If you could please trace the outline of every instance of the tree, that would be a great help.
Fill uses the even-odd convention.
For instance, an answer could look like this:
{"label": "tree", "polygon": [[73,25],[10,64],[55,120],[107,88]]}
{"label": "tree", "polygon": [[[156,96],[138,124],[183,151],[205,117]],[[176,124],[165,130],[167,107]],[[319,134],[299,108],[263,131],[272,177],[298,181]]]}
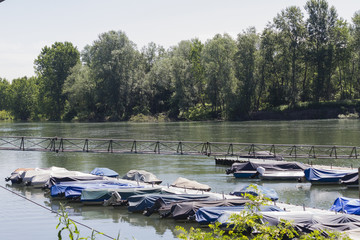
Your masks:
{"label": "tree", "polygon": [[280,51],[283,51],[284,60],[281,65],[286,66],[281,74],[285,78],[289,78],[291,79],[289,95],[288,97],[291,103],[294,104],[298,101],[299,93],[298,89],[301,82],[301,69],[303,60],[304,46],[306,34],[305,24],[303,20],[303,15],[299,7],[288,7],[275,17],[273,21],[274,27],[279,33],[279,39],[278,43],[280,46]]}
{"label": "tree", "polygon": [[114,120],[123,120],[128,118],[131,113],[132,104],[131,103],[133,97],[139,82],[137,78],[137,71],[140,66],[140,54],[136,49],[135,44],[129,40],[125,33],[121,31],[111,31],[100,35],[98,40],[94,41],[93,45],[90,46],[86,54],[86,58],[96,81],[96,102],[98,118]]}
{"label": "tree", "polygon": [[36,78],[27,79],[27,76],[22,78],[14,79],[12,82],[10,89],[11,95],[11,110],[13,114],[16,119],[24,120],[28,120],[36,117],[35,115],[37,112],[37,107],[38,87],[36,84]]}
{"label": "tree", "polygon": [[234,63],[234,56],[236,52],[236,42],[227,34],[222,35],[218,34],[212,39],[207,41],[202,52],[202,56],[205,72],[205,76],[207,80],[206,92],[209,100],[212,105],[213,116],[217,117],[218,113],[220,112],[226,120],[230,110],[230,104],[233,98],[236,86],[235,70]]}
{"label": "tree", "polygon": [[10,92],[9,87],[10,89],[10,83],[5,79],[0,78],[0,110],[9,110],[10,108]]}
{"label": "tree", "polygon": [[306,23],[308,34],[308,50],[310,54],[310,60],[315,69],[315,73],[313,81],[314,86],[313,87],[314,100],[318,101],[321,99],[329,100],[331,96],[331,78],[335,68],[333,64],[334,57],[333,44],[331,40],[333,36],[335,25],[337,21],[337,13],[334,7],[329,8],[328,3],[324,0],[309,0],[306,4],[305,9],[309,16]]}
{"label": "tree", "polygon": [[94,120],[96,114],[95,113],[96,109],[95,104],[95,83],[94,79],[91,75],[91,72],[88,66],[79,63],[71,69],[70,74],[65,81],[63,89],[63,93],[67,96],[66,109],[65,116],[63,117],[67,120],[70,120],[76,116],[81,120]]}
{"label": "tree", "polygon": [[256,73],[256,64],[258,52],[259,38],[258,34],[256,32],[255,28],[249,28],[248,30],[243,32],[242,34],[238,34],[237,43],[237,52],[235,56],[236,70],[237,85],[237,90],[236,99],[233,103],[232,115],[231,119],[243,119],[247,117],[250,111],[254,106],[255,98],[256,81],[255,77]]}
{"label": "tree", "polygon": [[63,113],[66,99],[66,97],[63,93],[63,86],[66,79],[70,73],[70,69],[80,61],[80,54],[76,47],[75,47],[69,42],[59,43],[61,42],[55,42],[51,47],[45,46],[38,57],[35,61],[35,68],[40,80],[40,93],[41,111],[51,120],[60,120]]}

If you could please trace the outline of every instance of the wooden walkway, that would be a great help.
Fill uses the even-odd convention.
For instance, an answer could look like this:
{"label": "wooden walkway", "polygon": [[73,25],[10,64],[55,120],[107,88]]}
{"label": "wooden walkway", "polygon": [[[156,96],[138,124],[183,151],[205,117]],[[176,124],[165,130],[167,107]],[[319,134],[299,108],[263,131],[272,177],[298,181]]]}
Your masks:
{"label": "wooden walkway", "polygon": [[33,151],[72,152],[107,153],[130,153],[155,154],[188,155],[225,156],[245,157],[249,156],[256,157],[257,155],[262,156],[264,153],[274,157],[293,158],[314,158],[341,159],[358,158],[359,147],[353,146],[312,145],[271,144],[244,143],[208,142],[186,141],[171,141],[149,140],[111,139],[85,138],[36,137],[25,136],[0,136],[0,150]]}

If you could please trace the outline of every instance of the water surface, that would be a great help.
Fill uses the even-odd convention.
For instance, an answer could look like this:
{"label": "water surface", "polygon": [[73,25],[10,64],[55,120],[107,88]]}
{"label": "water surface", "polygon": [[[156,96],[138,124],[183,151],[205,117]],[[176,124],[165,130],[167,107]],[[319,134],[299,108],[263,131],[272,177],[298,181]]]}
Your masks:
{"label": "water surface", "polygon": [[[245,122],[185,122],[163,123],[20,123],[0,122],[0,136],[16,136],[96,138],[114,138],[144,140],[206,141],[281,144],[292,144],[337,145],[360,146],[360,122],[356,120],[318,120],[314,121],[267,121]],[[47,167],[56,166],[78,171],[89,172],[96,167],[108,167],[118,172],[121,176],[131,169],[142,169],[152,172],[166,183],[172,183],[179,176],[194,180],[210,185],[214,191],[228,193],[233,190],[236,186],[248,184],[250,180],[242,180],[227,176],[224,172],[226,167],[216,166],[213,158],[204,156],[182,156],[131,154],[65,153],[8,151],[0,151],[0,184],[39,204],[55,211],[59,209],[59,201],[53,201],[44,195],[42,191],[24,187],[19,188],[8,186],[4,179],[15,169],[19,167]],[[122,209],[114,209],[110,207],[98,207],[67,203],[67,209],[71,218],[116,238],[120,231],[120,239],[175,239],[175,225],[190,226],[186,223],[178,223],[171,219],[159,219],[158,214],[148,217],[127,212],[126,208]],[[15,235],[27,236],[26,239],[57,239],[57,232],[55,228],[58,220],[55,214],[0,188],[0,196],[3,200],[0,213],[1,239],[13,239]],[[349,190],[341,186],[312,186],[308,183],[282,182],[260,182],[256,179],[251,182],[273,188],[278,192],[281,201],[318,208],[329,209],[336,197],[359,197],[359,190]],[[328,164],[359,167],[359,162],[356,158],[351,160],[331,160]],[[82,227],[81,231],[85,237],[90,235],[90,231]],[[108,239],[103,236],[96,239]]]}

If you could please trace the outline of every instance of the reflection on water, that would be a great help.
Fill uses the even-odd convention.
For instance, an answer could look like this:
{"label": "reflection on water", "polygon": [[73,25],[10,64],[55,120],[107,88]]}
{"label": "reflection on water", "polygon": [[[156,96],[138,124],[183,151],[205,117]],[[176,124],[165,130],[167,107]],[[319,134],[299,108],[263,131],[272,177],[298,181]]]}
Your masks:
{"label": "reflection on water", "polygon": [[[360,140],[358,136],[360,128],[359,120],[323,120],[321,121],[239,122],[155,123],[0,123],[0,135],[29,136],[47,136],[102,138],[142,139],[153,140],[174,140],[230,142],[288,144],[315,144],[360,146]],[[295,204],[326,209],[330,208],[335,199],[342,196],[355,198],[359,196],[358,189],[348,189],[339,185],[318,186],[307,183],[262,181],[256,179],[252,180],[241,180],[225,174],[226,167],[216,166],[213,157],[197,156],[184,156],[116,154],[74,153],[0,151],[0,185],[5,186],[4,178],[10,175],[13,170],[20,167],[47,167],[56,166],[90,173],[95,167],[107,167],[116,171],[122,176],[132,169],[143,169],[153,173],[162,180],[164,184],[172,183],[180,176],[206,184],[212,187],[212,191],[228,193],[234,190],[237,186],[254,183],[275,189],[279,195],[280,201]],[[176,238],[174,229],[177,224],[188,228],[190,223],[182,223],[169,219],[161,219],[155,214],[150,217],[146,217],[140,214],[129,213],[126,208],[115,209],[110,207],[94,206],[84,206],[78,203],[66,203],[67,210],[72,218],[106,234],[116,237],[119,231],[121,239],[172,239]],[[0,190],[0,197],[4,200],[0,206],[0,225],[9,230],[1,234],[1,239],[8,239],[13,237],[12,231],[32,239],[55,239],[57,233],[56,229],[57,217],[53,214],[4,190]],[[10,189],[34,201],[55,211],[59,209],[60,201],[53,201],[45,195],[42,190],[28,187],[16,187],[9,185]],[[330,160],[333,165],[358,167],[359,163],[358,159],[344,160]],[[311,161],[315,164],[330,164],[328,160],[310,159],[303,162],[307,163]],[[81,228],[85,235],[91,235],[88,230]],[[107,239],[100,237],[96,239]]]}

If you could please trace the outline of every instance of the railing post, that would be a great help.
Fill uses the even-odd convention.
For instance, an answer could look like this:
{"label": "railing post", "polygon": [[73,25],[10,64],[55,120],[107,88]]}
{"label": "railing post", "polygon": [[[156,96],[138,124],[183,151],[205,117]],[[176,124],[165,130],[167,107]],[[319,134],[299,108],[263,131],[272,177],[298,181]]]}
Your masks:
{"label": "railing post", "polygon": [[273,152],[275,158],[276,156],[276,151],[274,143],[271,147],[270,152],[271,154]]}
{"label": "railing post", "polygon": [[157,141],[155,147],[154,152],[160,154],[160,145],[159,141]]}
{"label": "railing post", "polygon": [[229,155],[229,154],[231,150],[231,156],[233,156],[233,145],[232,142],[229,146],[227,154]]}
{"label": "railing post", "polygon": [[113,152],[113,140],[111,140],[109,141],[108,152],[114,153]]}
{"label": "railing post", "polygon": [[211,154],[211,146],[210,142],[207,142],[208,148],[207,156],[210,156]]}
{"label": "railing post", "polygon": [[[316,157],[315,150],[314,146],[312,146],[309,152],[309,157],[317,158]],[[313,154],[314,155],[311,155],[311,151]]]}
{"label": "railing post", "polygon": [[60,141],[58,149],[59,151],[61,149],[62,152],[64,152],[64,149],[63,138],[61,138]]}
{"label": "railing post", "polygon": [[180,154],[183,155],[182,142],[180,141],[177,148],[177,153],[179,153],[179,148],[180,150]]}
{"label": "railing post", "polygon": [[83,147],[83,151],[89,152],[88,151],[88,139],[85,139],[84,146]]}
{"label": "railing post", "polygon": [[24,137],[21,137],[20,150],[21,150],[25,151],[24,142]]}
{"label": "railing post", "polygon": [[133,152],[137,153],[137,151],[136,140],[134,140],[132,145],[131,152]]}

